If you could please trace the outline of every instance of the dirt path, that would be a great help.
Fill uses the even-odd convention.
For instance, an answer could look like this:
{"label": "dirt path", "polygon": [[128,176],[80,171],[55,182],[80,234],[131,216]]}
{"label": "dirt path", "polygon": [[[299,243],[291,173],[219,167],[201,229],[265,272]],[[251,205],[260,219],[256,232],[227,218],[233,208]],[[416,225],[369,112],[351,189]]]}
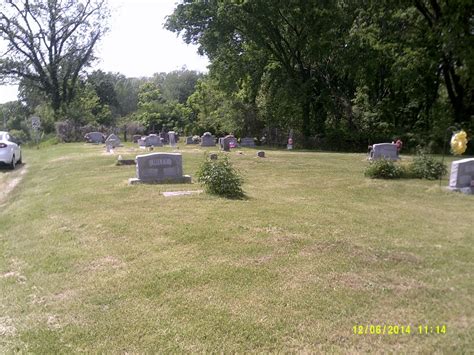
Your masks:
{"label": "dirt path", "polygon": [[0,172],[0,204],[3,204],[5,202],[8,195],[19,183],[21,181],[27,170],[27,167],[23,164],[17,167],[16,171],[6,171],[2,169]]}

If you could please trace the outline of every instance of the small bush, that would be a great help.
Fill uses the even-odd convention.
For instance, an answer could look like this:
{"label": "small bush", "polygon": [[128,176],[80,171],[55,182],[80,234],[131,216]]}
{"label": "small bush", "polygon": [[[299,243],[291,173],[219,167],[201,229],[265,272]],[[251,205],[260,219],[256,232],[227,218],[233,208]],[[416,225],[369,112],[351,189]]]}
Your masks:
{"label": "small bush", "polygon": [[196,174],[199,182],[203,185],[208,193],[229,198],[242,198],[244,195],[242,188],[243,179],[232,165],[227,155],[220,153],[217,160],[211,160],[208,155]]}
{"label": "small bush", "polygon": [[409,175],[414,178],[423,178],[431,180],[435,180],[440,178],[447,173],[447,167],[442,163],[424,154],[420,154],[415,157],[412,163],[409,167]]}
{"label": "small bush", "polygon": [[371,162],[365,171],[365,176],[372,178],[391,179],[395,179],[400,178],[404,175],[403,168],[397,165],[393,162],[389,160],[382,159]]}

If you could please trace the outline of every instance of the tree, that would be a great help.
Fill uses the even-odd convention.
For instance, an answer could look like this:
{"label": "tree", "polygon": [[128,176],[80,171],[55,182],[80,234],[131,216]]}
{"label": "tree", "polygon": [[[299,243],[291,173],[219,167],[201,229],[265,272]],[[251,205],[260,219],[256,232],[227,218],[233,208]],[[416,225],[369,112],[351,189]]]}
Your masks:
{"label": "tree", "polygon": [[159,87],[163,95],[163,98],[168,101],[175,101],[184,104],[188,98],[195,90],[196,83],[204,75],[194,71],[184,68],[167,73],[154,74],[154,81]]}
{"label": "tree", "polygon": [[0,59],[0,79],[15,81],[23,79],[27,80],[34,85],[47,96],[55,113],[59,113],[60,109],[73,101],[76,92],[76,88],[81,71],[94,60],[94,48],[99,39],[103,36],[107,29],[105,22],[109,15],[105,0],[30,0],[15,1],[7,0],[0,6],[0,37],[6,44],[7,49]]}
{"label": "tree", "polygon": [[[188,0],[178,6],[169,18],[166,25],[169,30],[182,33],[185,41],[199,44],[201,51],[206,53],[212,62],[211,72],[219,71],[222,77],[237,74],[240,84],[244,82],[258,86],[263,75],[272,81],[273,75],[279,79],[283,76],[288,95],[298,101],[300,117],[299,125],[304,135],[308,136],[316,131],[324,131],[324,117],[321,113],[322,109],[322,98],[328,96],[328,83],[332,81],[329,76],[334,50],[342,43],[345,23],[341,19],[338,3],[334,1],[309,1],[305,0],[279,1],[260,0],[250,1],[214,1],[196,2]],[[258,90],[253,90],[255,99]],[[244,65],[250,62],[254,65]]]}
{"label": "tree", "polygon": [[413,0],[414,5],[424,19],[426,24],[425,30],[435,42],[438,58],[438,66],[441,70],[449,99],[453,109],[455,122],[459,123],[471,121],[474,114],[474,84],[472,79],[474,72],[474,35],[473,31],[474,3],[468,0],[456,0],[452,1],[442,0]]}
{"label": "tree", "polygon": [[161,93],[156,84],[148,82],[140,86],[138,97],[138,110],[135,118],[153,132],[155,132],[162,129],[164,123],[162,117],[163,108],[165,101],[163,98]]}

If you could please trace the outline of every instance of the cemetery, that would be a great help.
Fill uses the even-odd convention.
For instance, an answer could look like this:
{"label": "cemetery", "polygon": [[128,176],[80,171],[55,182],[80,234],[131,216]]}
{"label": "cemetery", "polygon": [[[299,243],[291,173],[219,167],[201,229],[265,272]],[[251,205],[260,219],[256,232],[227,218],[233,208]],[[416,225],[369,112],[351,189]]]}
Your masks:
{"label": "cemetery", "polygon": [[360,354],[371,353],[470,354],[474,348],[474,155],[473,4],[468,1],[189,1],[73,1],[19,0],[0,3],[0,125],[0,354],[215,354]]}
{"label": "cemetery", "polygon": [[[285,334],[291,334],[296,342],[314,350],[370,350],[374,339],[354,334],[353,327],[362,323],[411,325],[411,336],[405,336],[404,341],[414,352],[432,348],[438,337],[418,334],[420,324],[447,325],[450,337],[444,335],[442,349],[469,348],[464,321],[471,311],[469,292],[472,282],[467,273],[472,259],[473,196],[447,191],[446,186],[462,189],[472,182],[472,158],[447,157],[447,163],[456,167],[442,178],[442,188],[437,181],[414,179],[399,181],[368,179],[362,174],[367,164],[365,153],[351,154],[243,147],[222,152],[219,146],[204,147],[183,142],[172,149],[170,143],[146,153],[135,142],[114,142],[114,153],[104,155],[102,146],[73,143],[28,150],[28,170],[21,183],[4,201],[0,221],[10,252],[1,268],[0,283],[8,292],[1,296],[4,304],[23,297],[30,318],[12,309],[0,321],[12,342],[26,329],[36,339],[31,352],[40,352],[66,341],[76,348],[103,351],[126,349],[220,349],[242,351],[252,349],[275,350],[294,346]],[[204,159],[219,162],[226,156],[244,178],[242,199],[228,199],[208,194],[199,183],[196,174]],[[146,334],[170,332],[184,337],[179,345],[174,337],[151,337],[144,341],[136,338],[136,331]],[[387,337],[379,337],[379,346],[394,350],[396,345]],[[106,333],[109,343],[106,348],[99,341]],[[217,317],[226,327],[213,328]],[[117,167],[117,159],[129,162]],[[403,155],[402,161],[412,160],[411,156]],[[339,339],[352,339],[347,345]],[[21,235],[21,243],[12,244]],[[65,200],[71,207],[64,209]],[[449,309],[439,306],[448,303]]]}

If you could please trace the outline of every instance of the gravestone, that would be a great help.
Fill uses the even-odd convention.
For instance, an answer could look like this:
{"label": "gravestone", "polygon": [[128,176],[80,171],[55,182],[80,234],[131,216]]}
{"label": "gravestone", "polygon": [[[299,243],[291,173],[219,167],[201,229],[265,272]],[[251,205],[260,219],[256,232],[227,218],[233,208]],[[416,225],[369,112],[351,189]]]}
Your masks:
{"label": "gravestone", "polygon": [[140,135],[133,135],[132,139],[133,143],[138,143],[138,140],[142,138],[142,136]]}
{"label": "gravestone", "polygon": [[164,132],[161,132],[157,135],[160,137],[163,144],[168,144],[169,142],[169,136],[168,134]]}
{"label": "gravestone", "polygon": [[255,143],[253,138],[247,137],[241,139],[240,145],[243,147],[255,147]]}
{"label": "gravestone", "polygon": [[121,143],[120,139],[114,134],[110,134],[106,140],[105,142],[106,146],[108,146],[113,149],[114,148],[119,147]]}
{"label": "gravestone", "polygon": [[388,143],[378,143],[380,144],[375,144],[372,146],[372,150],[370,153],[369,159],[372,160],[382,159],[393,160],[397,160],[399,159],[398,154],[398,152],[396,144]]}
{"label": "gravestone", "polygon": [[85,133],[84,139],[89,143],[99,144],[104,142],[104,137],[102,133],[100,132],[90,132],[86,134]]}
{"label": "gravestone", "polygon": [[468,158],[466,159],[458,160],[451,162],[451,170],[449,184],[448,189],[455,191],[460,191],[467,194],[474,194],[474,186],[472,185],[474,180],[474,158]]}
{"label": "gravestone", "polygon": [[235,148],[237,146],[237,142],[236,138],[232,135],[228,135],[224,137],[219,139],[220,146],[223,151],[230,151],[231,148]]}
{"label": "gravestone", "polygon": [[192,136],[188,136],[187,138],[186,136],[186,144],[195,144],[195,143]]}
{"label": "gravestone", "polygon": [[154,134],[149,134],[151,135],[146,136],[144,140],[145,140],[145,146],[148,147],[152,146],[155,147],[162,147],[163,145],[161,139],[158,135]]}
{"label": "gravestone", "polygon": [[188,175],[183,176],[182,159],[182,155],[179,153],[149,153],[151,154],[139,155],[136,158],[136,170],[137,178],[133,178],[129,179],[129,184],[144,183],[190,183],[192,178]]}
{"label": "gravestone", "polygon": [[170,146],[173,148],[177,147],[176,146],[176,133],[173,131],[169,131],[168,133]]}
{"label": "gravestone", "polygon": [[143,149],[146,148],[146,137],[142,137],[138,140],[137,144],[138,142],[139,147]]}
{"label": "gravestone", "polygon": [[257,153],[257,157],[264,158],[265,158],[265,151],[258,151]]}
{"label": "gravestone", "polygon": [[133,159],[122,159],[124,158],[120,155],[119,154],[116,165],[120,166],[127,165],[133,165],[135,164],[135,160]]}
{"label": "gravestone", "polygon": [[204,147],[215,147],[215,137],[209,132],[205,132],[201,138],[201,146]]}

